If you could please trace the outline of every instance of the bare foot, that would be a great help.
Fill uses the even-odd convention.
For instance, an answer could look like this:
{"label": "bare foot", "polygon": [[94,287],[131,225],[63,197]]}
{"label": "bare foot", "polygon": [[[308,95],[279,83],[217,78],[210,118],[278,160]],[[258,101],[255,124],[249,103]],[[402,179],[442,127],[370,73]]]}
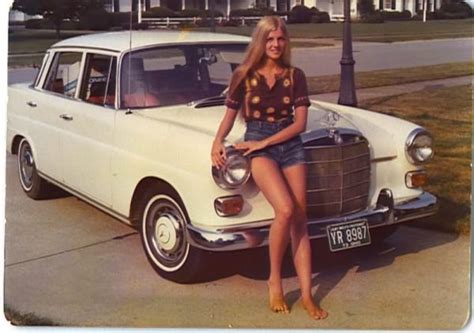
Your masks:
{"label": "bare foot", "polygon": [[290,312],[287,304],[285,300],[284,299],[283,291],[281,285],[282,284],[272,283],[269,280],[267,283],[269,292],[270,308],[273,312],[278,313],[282,313],[286,314]]}
{"label": "bare foot", "polygon": [[310,300],[302,300],[302,304],[304,308],[307,312],[310,317],[316,320],[324,319],[328,317],[328,312],[319,307],[314,303],[312,299],[308,299]]}

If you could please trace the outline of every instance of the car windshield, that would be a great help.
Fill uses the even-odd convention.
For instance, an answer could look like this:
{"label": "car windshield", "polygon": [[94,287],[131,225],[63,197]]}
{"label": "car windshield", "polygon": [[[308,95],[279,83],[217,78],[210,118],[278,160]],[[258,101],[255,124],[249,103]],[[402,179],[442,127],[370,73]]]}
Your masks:
{"label": "car windshield", "polygon": [[124,56],[121,67],[121,108],[137,108],[165,106],[190,103],[190,102],[220,95],[227,87],[233,70],[241,63],[247,44],[227,45],[190,45],[156,48],[132,52]]}

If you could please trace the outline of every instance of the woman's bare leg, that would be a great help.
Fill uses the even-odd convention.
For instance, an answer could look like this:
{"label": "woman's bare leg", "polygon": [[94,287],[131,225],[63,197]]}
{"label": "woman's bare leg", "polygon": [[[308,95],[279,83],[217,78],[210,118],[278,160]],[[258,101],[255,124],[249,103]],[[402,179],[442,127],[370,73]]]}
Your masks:
{"label": "woman's bare leg", "polygon": [[295,210],[291,224],[290,231],[293,255],[294,262],[302,292],[302,302],[304,307],[312,318],[317,319],[325,319],[329,314],[314,303],[311,288],[312,286],[311,249],[307,228],[306,207],[306,166],[302,164],[293,166],[283,169],[283,172],[287,183],[290,188],[290,194],[295,204]]}
{"label": "woman's bare leg", "polygon": [[273,208],[275,213],[275,218],[270,228],[269,239],[270,273],[268,282],[271,310],[275,312],[288,313],[289,309],[284,297],[281,276],[282,260],[288,244],[290,223],[293,214],[294,206],[289,190],[283,175],[280,169],[276,163],[270,159],[263,157],[254,157],[251,162],[252,176],[257,185]]}

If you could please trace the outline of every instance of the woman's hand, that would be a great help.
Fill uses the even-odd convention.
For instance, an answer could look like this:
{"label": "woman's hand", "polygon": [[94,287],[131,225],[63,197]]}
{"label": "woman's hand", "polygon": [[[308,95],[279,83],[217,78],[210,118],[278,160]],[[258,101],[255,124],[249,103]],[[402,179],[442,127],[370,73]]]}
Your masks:
{"label": "woman's hand", "polygon": [[268,144],[266,140],[262,140],[260,141],[247,141],[240,143],[235,144],[233,145],[235,149],[242,150],[246,150],[242,156],[246,156],[252,152],[266,148]]}
{"label": "woman's hand", "polygon": [[225,148],[224,144],[220,141],[215,140],[212,147],[211,151],[211,155],[212,165],[219,169],[224,165],[227,157]]}

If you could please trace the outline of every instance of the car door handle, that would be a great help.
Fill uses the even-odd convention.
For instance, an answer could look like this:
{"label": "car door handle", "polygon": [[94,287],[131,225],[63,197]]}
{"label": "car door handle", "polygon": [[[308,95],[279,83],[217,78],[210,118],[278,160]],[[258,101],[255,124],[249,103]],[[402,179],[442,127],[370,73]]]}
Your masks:
{"label": "car door handle", "polygon": [[61,119],[68,121],[72,121],[73,119],[73,117],[71,115],[63,114],[59,116]]}
{"label": "car door handle", "polygon": [[37,104],[35,102],[31,101],[27,102],[27,105],[31,107],[37,107]]}

